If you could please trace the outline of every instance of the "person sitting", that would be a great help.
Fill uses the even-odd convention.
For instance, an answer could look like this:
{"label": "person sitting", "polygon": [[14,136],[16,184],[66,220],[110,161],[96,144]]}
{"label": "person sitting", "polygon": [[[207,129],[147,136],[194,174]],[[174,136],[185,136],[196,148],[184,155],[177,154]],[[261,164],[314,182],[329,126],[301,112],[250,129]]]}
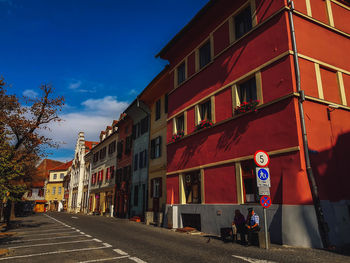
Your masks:
{"label": "person sitting", "polygon": [[232,242],[237,241],[237,233],[241,234],[240,235],[240,239],[241,243],[245,243],[245,221],[246,223],[245,218],[243,214],[242,215],[239,209],[236,209],[235,212],[234,220],[232,223]]}
{"label": "person sitting", "polygon": [[252,244],[252,241],[253,233],[260,231],[259,222],[259,216],[255,213],[253,208],[249,208],[248,210],[248,214],[245,226],[248,236],[248,241],[246,245],[248,246]]}

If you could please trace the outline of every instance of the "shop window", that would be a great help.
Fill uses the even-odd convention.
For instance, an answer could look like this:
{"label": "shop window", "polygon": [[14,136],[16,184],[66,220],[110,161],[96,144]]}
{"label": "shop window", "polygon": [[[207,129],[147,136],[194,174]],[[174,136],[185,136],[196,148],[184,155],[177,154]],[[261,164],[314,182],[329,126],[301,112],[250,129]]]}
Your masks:
{"label": "shop window", "polygon": [[162,178],[155,178],[151,180],[151,197],[154,198],[160,198],[162,195]]}
{"label": "shop window", "polygon": [[201,202],[201,177],[200,172],[196,172],[192,173],[189,173],[184,175],[184,188],[185,192],[186,204],[200,204]]}
{"label": "shop window", "polygon": [[253,160],[249,160],[241,163],[241,167],[243,184],[244,189],[243,190],[244,202],[247,203],[257,203],[259,198],[258,193],[256,178],[255,172],[256,168],[255,164]]}
{"label": "shop window", "polygon": [[184,62],[180,64],[177,68],[177,85],[179,85],[183,82],[185,81],[186,77],[186,63]]}
{"label": "shop window", "polygon": [[206,43],[199,48],[199,68],[201,69],[209,63],[210,63],[211,59],[211,44],[209,39]]}
{"label": "shop window", "polygon": [[251,7],[249,6],[244,9],[237,15],[234,18],[235,38],[237,39],[241,37],[246,34],[246,33],[252,29],[252,24]]}

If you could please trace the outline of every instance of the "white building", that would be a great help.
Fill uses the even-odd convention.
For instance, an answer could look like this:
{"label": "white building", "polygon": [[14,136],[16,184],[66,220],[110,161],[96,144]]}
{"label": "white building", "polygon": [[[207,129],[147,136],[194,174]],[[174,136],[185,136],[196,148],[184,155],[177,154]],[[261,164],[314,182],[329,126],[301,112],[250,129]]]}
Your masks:
{"label": "white building", "polygon": [[79,132],[77,141],[75,151],[73,162],[71,167],[69,191],[68,212],[78,213],[79,212],[86,212],[88,197],[88,184],[89,182],[88,173],[86,173],[84,155],[90,151],[92,147],[99,143],[98,142],[86,141],[84,137],[84,132]]}

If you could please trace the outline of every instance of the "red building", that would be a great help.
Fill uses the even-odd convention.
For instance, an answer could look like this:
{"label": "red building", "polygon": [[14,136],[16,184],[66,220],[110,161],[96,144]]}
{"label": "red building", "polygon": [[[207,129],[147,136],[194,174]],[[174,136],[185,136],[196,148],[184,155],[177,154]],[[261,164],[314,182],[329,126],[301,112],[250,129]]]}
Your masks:
{"label": "red building", "polygon": [[[271,160],[269,165],[271,181],[270,195],[273,205],[268,210],[268,223],[272,242],[291,245],[319,247],[349,242],[350,219],[349,210],[350,205],[349,176],[345,161],[349,160],[350,130],[350,25],[350,6],[348,1],[322,0],[297,0],[291,3],[281,0],[252,0],[246,1],[212,0],[156,55],[169,61],[172,86],[169,95],[169,107],[167,127],[167,202],[169,206],[168,223],[174,227],[193,226],[207,233],[219,233],[221,227],[228,227],[232,222],[234,209],[240,209],[245,215],[248,207],[254,207],[263,222],[257,187],[253,154],[260,149],[269,153]],[[173,134],[179,134],[180,139],[172,140]]]}
{"label": "red building", "polygon": [[116,173],[115,196],[115,202],[114,212],[115,216],[119,217],[124,218],[128,217],[129,213],[130,198],[131,190],[131,177],[132,155],[132,133],[133,121],[126,113],[122,113],[119,120],[118,124],[118,131],[119,135],[117,143],[117,169]]}

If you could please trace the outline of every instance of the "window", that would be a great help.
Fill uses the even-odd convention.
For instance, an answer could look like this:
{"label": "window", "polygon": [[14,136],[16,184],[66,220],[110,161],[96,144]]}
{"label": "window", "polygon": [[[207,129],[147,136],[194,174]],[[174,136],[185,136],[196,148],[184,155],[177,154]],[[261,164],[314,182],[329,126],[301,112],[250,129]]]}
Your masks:
{"label": "window", "polygon": [[60,173],[60,179],[63,179],[64,177],[64,173]]}
{"label": "window", "polygon": [[55,195],[56,193],[56,187],[53,187],[52,190],[52,195]]}
{"label": "window", "polygon": [[32,197],[32,190],[31,190],[29,191],[28,192],[27,197]]}
{"label": "window", "polygon": [[160,198],[162,195],[162,178],[155,178],[151,180],[151,188],[150,195],[151,193],[151,198]]}
{"label": "window", "polygon": [[240,13],[234,17],[235,34],[235,38],[238,39],[252,29],[252,21],[251,10],[250,6],[248,6]]}
{"label": "window", "polygon": [[103,181],[104,171],[102,170],[98,172],[98,182],[102,182]]}
{"label": "window", "polygon": [[123,177],[122,181],[128,181],[128,167],[124,167],[123,170]]}
{"label": "window", "polygon": [[54,174],[53,177],[53,179],[57,179],[57,174]]}
{"label": "window", "polygon": [[200,69],[207,65],[211,60],[211,49],[210,40],[209,40],[200,48],[199,49],[199,65]]}
{"label": "window", "polygon": [[168,93],[166,93],[165,96],[165,102],[164,105],[165,103],[164,107],[165,113],[168,113]]}
{"label": "window", "polygon": [[113,154],[115,152],[116,148],[116,141],[113,141],[113,142],[109,144],[108,149],[108,154]]}
{"label": "window", "polygon": [[126,136],[125,149],[125,154],[129,154],[131,152],[132,142],[132,136],[128,136],[127,138]]}
{"label": "window", "polygon": [[188,204],[197,204],[201,203],[201,176],[199,171],[191,173],[189,173],[184,175],[184,186],[186,202]]}
{"label": "window", "polygon": [[211,100],[209,100],[199,105],[200,120],[212,120],[211,109]]}
{"label": "window", "polygon": [[139,154],[139,167],[141,170],[144,166],[143,165],[144,156],[143,158],[143,154],[145,153],[141,152]]}
{"label": "window", "polygon": [[177,85],[179,85],[183,82],[185,81],[186,77],[186,66],[185,62],[181,63],[177,68]]}
{"label": "window", "polygon": [[252,101],[257,100],[257,92],[256,81],[255,77],[252,78],[238,85],[238,92],[240,103],[244,102],[248,102]]}
{"label": "window", "polygon": [[161,155],[161,151],[162,137],[160,136],[158,137],[154,138],[156,139],[151,140],[151,159],[155,159],[160,157]]}
{"label": "window", "polygon": [[98,153],[94,153],[93,158],[93,162],[96,163],[98,161],[99,153],[97,152]]}
{"label": "window", "polygon": [[176,128],[175,132],[178,133],[185,130],[185,128],[184,123],[185,125],[184,119],[184,115],[182,114],[181,116],[177,117],[176,116],[175,123]]}
{"label": "window", "polygon": [[60,195],[62,192],[62,187],[58,187],[58,194]]}
{"label": "window", "polygon": [[106,147],[105,147],[101,149],[100,152],[100,160],[104,159],[106,156]]}
{"label": "window", "polygon": [[157,99],[156,106],[156,113],[155,120],[156,120],[160,119],[161,113],[161,103],[160,98],[158,101]]}
{"label": "window", "polygon": [[247,203],[254,203],[258,202],[258,197],[256,181],[255,168],[256,168],[253,160],[249,160],[241,163],[241,167],[243,184],[244,190],[243,188],[244,202]]}
{"label": "window", "polygon": [[119,141],[117,144],[117,156],[119,159],[122,158],[123,146],[123,141]]}
{"label": "window", "polygon": [[148,116],[147,116],[141,120],[141,135],[147,132],[148,130]]}
{"label": "window", "polygon": [[44,189],[39,189],[38,195],[39,197],[43,197],[44,195]]}
{"label": "window", "polygon": [[144,150],[144,160],[143,164],[145,168],[147,164],[147,159],[148,155],[147,154],[147,150]]}
{"label": "window", "polygon": [[135,185],[134,188],[134,206],[138,206],[139,189],[138,185]]}
{"label": "window", "polygon": [[135,154],[134,157],[134,170],[135,172],[138,168],[138,154]]}

